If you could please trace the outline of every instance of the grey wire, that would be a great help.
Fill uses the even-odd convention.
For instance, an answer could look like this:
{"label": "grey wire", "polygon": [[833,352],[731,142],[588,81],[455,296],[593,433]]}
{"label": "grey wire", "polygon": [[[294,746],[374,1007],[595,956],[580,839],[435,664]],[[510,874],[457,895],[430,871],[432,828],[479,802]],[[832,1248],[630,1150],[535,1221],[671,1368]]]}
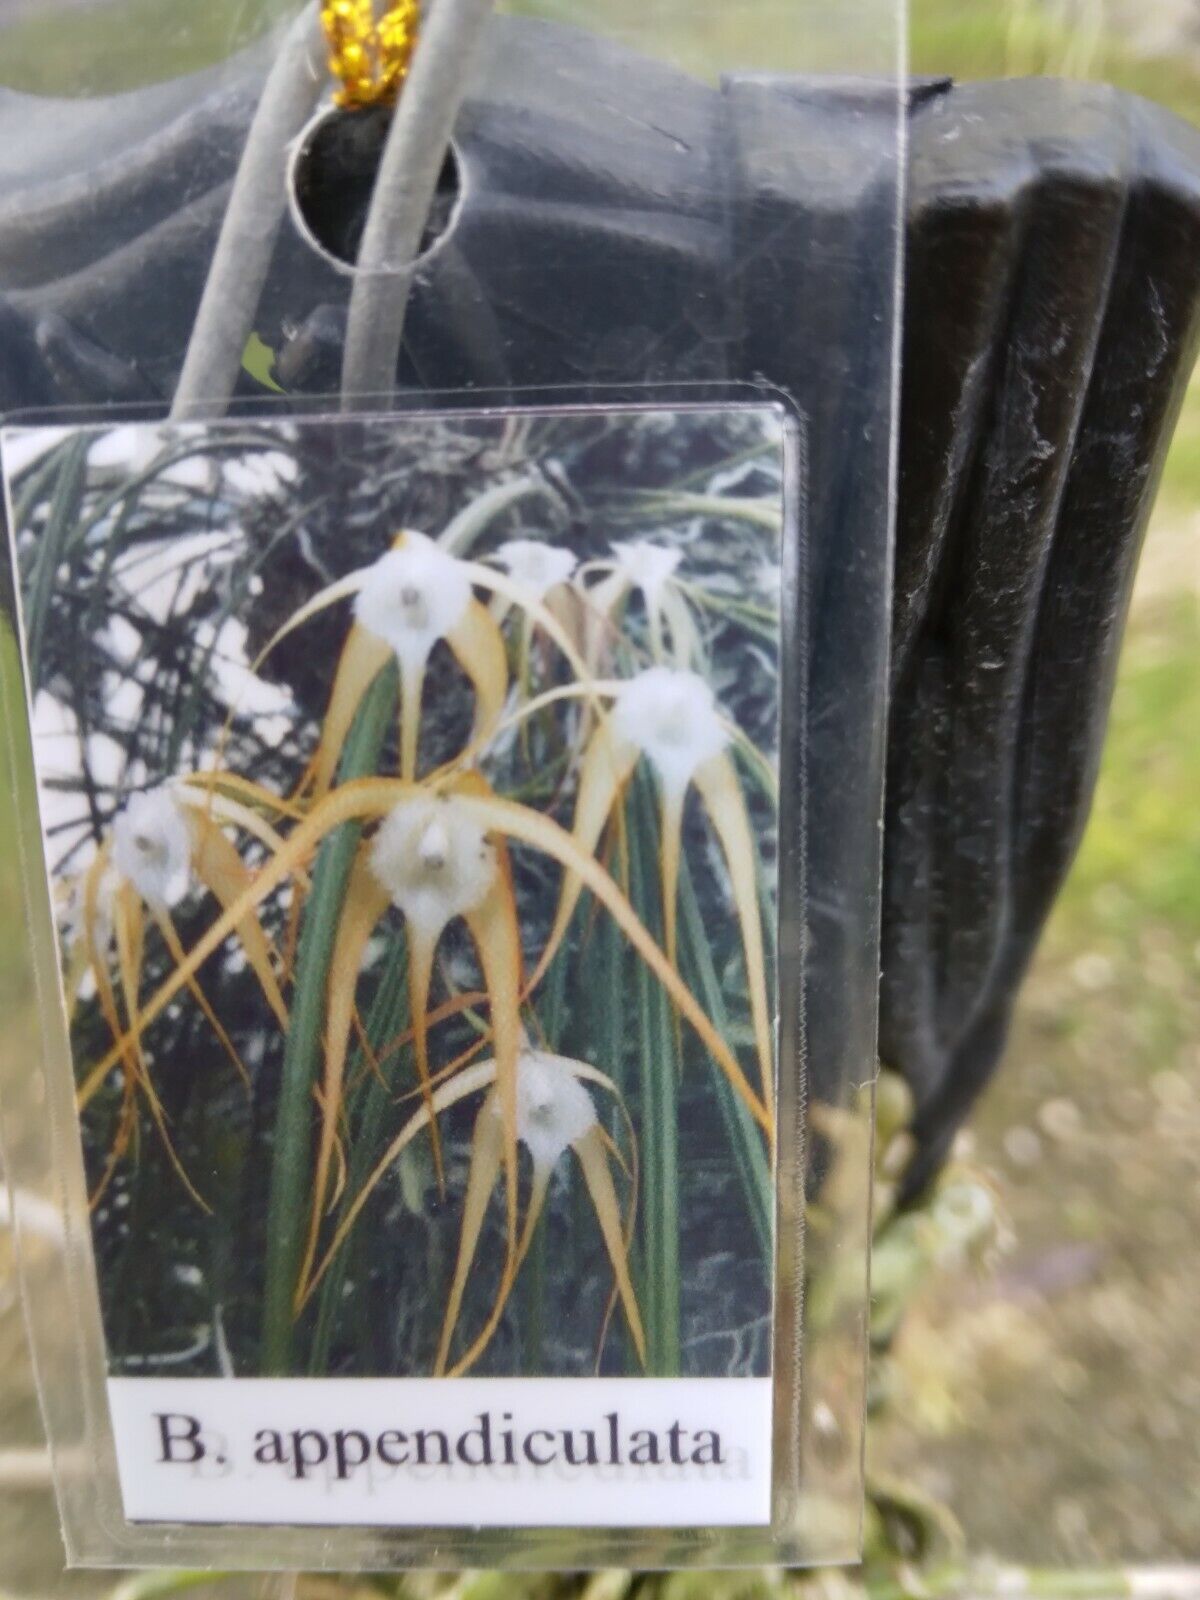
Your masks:
{"label": "grey wire", "polygon": [[360,252],[350,305],[342,378],[342,409],[353,411],[393,393],[408,303],[424,233],[459,111],[470,84],[472,63],[495,0],[437,0],[425,25],[391,127],[378,174]]}
{"label": "grey wire", "polygon": [[[350,411],[393,392],[416,261],[457,117],[470,83],[471,65],[495,0],[437,0],[427,21],[385,147],[366,224],[351,299],[343,367],[343,409]],[[231,401],[288,201],[290,148],[311,119],[325,80],[313,63],[321,57],[320,0],[311,0],[287,34],[269,76],[247,140],[174,397],[171,420],[223,415]]]}
{"label": "grey wire", "polygon": [[223,414],[232,398],[288,201],[288,164],[292,145],[312,115],[326,79],[313,65],[320,60],[319,2],[311,0],[287,33],[267,80],[238,171],[172,405],[172,420]]}

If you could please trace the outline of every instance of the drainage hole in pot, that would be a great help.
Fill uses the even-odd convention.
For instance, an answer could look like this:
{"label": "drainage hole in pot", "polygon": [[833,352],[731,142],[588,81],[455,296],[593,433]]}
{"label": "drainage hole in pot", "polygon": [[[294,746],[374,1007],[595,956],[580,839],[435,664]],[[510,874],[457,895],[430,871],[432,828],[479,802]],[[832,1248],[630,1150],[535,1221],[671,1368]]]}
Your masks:
{"label": "drainage hole in pot", "polygon": [[[339,267],[353,269],[357,262],[379,166],[393,114],[384,108],[348,112],[335,110],[317,120],[306,135],[295,158],[292,171],[292,203],[298,223],[314,248],[333,260]],[[421,256],[426,255],[451,231],[460,199],[459,163],[451,148],[443,166],[422,243]]]}

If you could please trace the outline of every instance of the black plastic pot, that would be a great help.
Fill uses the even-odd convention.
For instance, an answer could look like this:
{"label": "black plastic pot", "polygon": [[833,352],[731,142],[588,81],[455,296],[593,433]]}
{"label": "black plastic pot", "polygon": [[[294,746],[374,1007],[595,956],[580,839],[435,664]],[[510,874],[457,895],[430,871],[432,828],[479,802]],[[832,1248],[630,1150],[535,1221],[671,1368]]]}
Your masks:
{"label": "black plastic pot", "polygon": [[[911,1082],[919,1104],[913,1190],[929,1177],[1001,1054],[1016,993],[1087,817],[1137,553],[1200,332],[1200,133],[1152,107],[1103,88],[1045,82],[913,86],[900,482],[883,908],[882,1056]],[[873,979],[879,833],[861,798],[877,783],[885,740],[857,688],[889,674],[888,642],[877,622],[879,580],[846,557],[845,530],[882,518],[890,441],[878,420],[894,368],[886,331],[896,288],[886,241],[894,224],[893,101],[874,85],[757,78],[710,87],[566,29],[508,20],[494,33],[486,79],[461,121],[443,232],[416,281],[399,381],[410,391],[474,389],[493,399],[566,387],[575,399],[645,383],[752,382],[786,391],[807,416],[809,773],[807,1053],[816,1093],[871,1056],[873,1023],[852,1002]],[[266,61],[255,51],[231,69],[102,103],[62,106],[0,94],[0,410],[135,403],[171,394]],[[289,225],[278,248],[258,320],[296,407],[313,406],[336,385],[350,279]],[[349,249],[360,228],[369,146],[338,147],[334,165],[309,169],[307,201],[326,238]]]}

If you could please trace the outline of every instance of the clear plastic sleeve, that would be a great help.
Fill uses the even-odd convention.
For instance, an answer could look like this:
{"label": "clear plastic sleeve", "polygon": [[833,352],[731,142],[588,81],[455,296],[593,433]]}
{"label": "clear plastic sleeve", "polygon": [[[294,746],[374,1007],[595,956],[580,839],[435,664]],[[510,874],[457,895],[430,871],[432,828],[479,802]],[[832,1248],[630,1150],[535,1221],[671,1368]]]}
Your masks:
{"label": "clear plastic sleeve", "polygon": [[[34,1353],[69,1552],[77,1564],[261,1568],[687,1566],[854,1561],[861,1538],[883,759],[889,636],[903,133],[900,14],[885,0],[811,4],[477,6],[483,31],[440,89],[431,63],[469,3],[433,6],[396,117],[461,96],[451,145],[419,125],[406,150],[422,230],[372,184],[396,154],[386,114],[333,111],[314,10],[190,76],[157,75],[197,24],[146,44],[145,85],[103,96],[81,66],[77,98],[0,97],[0,394],[11,567],[3,574],[4,902],[26,908],[8,963],[0,1115]],[[398,1463],[406,1394],[435,1407],[434,1372],[452,1414],[442,1510],[422,1526],[414,1511],[446,1462]],[[171,1478],[165,1502],[135,1488],[137,1449]],[[222,1471],[237,1485],[238,1516],[203,1511]],[[338,1294],[317,1295],[324,1266],[360,1322],[342,1338]],[[427,876],[473,863],[431,911]],[[404,1082],[388,1077],[389,1037],[403,1037]]]}

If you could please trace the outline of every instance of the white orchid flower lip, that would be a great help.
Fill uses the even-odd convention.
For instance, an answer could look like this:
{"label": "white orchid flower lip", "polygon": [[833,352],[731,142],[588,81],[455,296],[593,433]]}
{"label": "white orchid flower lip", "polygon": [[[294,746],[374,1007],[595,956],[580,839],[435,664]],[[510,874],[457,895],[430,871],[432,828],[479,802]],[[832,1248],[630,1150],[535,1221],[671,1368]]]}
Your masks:
{"label": "white orchid flower lip", "polygon": [[497,872],[496,852],[478,823],[450,798],[416,794],[401,801],[385,818],[371,846],[371,870],[415,929],[432,938],[452,920],[477,910],[493,887]]}
{"label": "white orchid flower lip", "polygon": [[611,547],[619,568],[636,588],[640,588],[653,606],[658,604],[667,583],[674,575],[682,561],[682,553],[679,549],[657,544],[647,540],[614,542]]}
{"label": "white orchid flower lip", "polygon": [[730,741],[712,687],[696,673],[656,665],[626,682],[618,695],[613,714],[613,727],[617,737],[638,748],[651,759],[669,796],[683,795],[697,770],[726,749]]}
{"label": "white orchid flower lip", "polygon": [[[598,1117],[590,1094],[572,1070],[571,1064],[563,1059],[535,1049],[525,1049],[519,1058],[517,1085],[517,1116],[518,1138],[527,1148],[537,1171],[547,1174],[556,1167],[564,1154],[588,1134],[598,1123]],[[492,1106],[495,1116],[503,1115],[497,1100]]]}
{"label": "white orchid flower lip", "polygon": [[406,532],[400,542],[363,573],[354,609],[359,624],[391,647],[404,666],[423,668],[435,644],[456,628],[466,614],[472,598],[471,580],[465,566],[422,533]]}
{"label": "white orchid flower lip", "polygon": [[577,567],[577,559],[571,551],[544,541],[531,539],[517,539],[503,544],[495,551],[495,558],[521,587],[539,601],[551,590],[569,581]]}
{"label": "white orchid flower lip", "polygon": [[162,787],[133,797],[113,826],[113,862],[119,874],[135,888],[144,901],[154,907],[170,907],[176,905],[188,891],[191,877],[192,837],[188,822],[178,798],[169,787]]}

